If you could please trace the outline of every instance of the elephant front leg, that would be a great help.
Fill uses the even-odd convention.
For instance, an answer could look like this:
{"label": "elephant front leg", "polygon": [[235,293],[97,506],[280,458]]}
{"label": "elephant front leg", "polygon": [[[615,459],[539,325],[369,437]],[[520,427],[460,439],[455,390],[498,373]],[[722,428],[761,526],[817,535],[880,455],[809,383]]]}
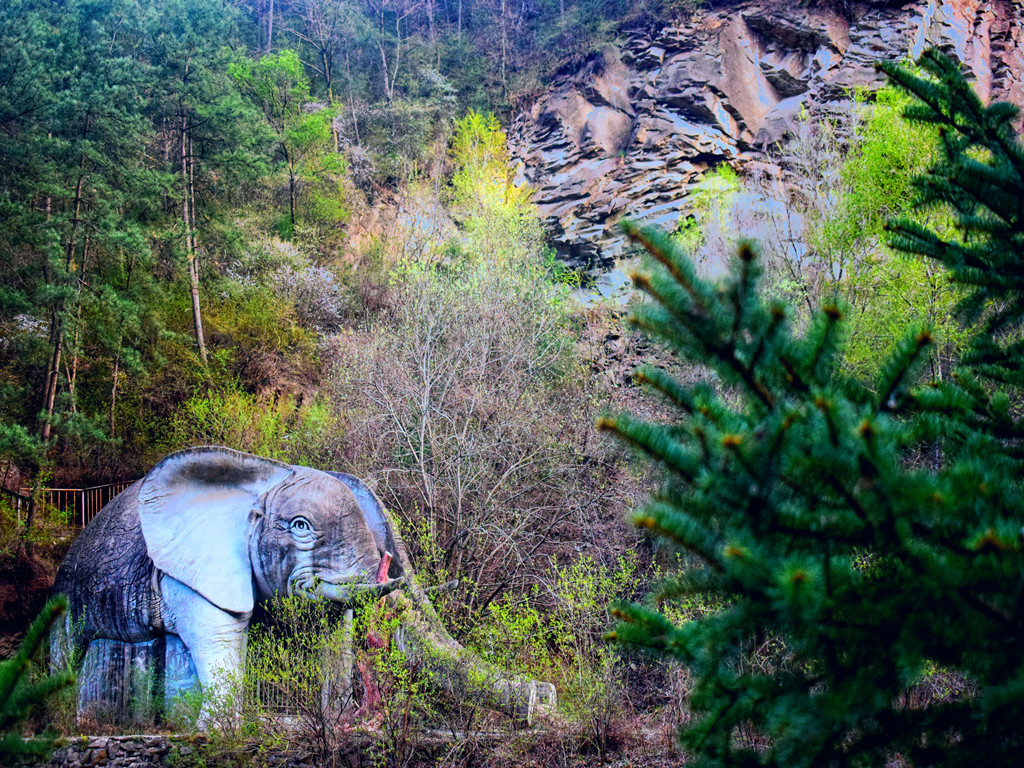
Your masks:
{"label": "elephant front leg", "polygon": [[251,614],[238,615],[222,610],[188,587],[172,578],[164,577],[161,584],[161,592],[164,621],[167,631],[180,637],[190,654],[203,692],[203,705],[200,714],[200,724],[205,727],[216,721],[216,725],[229,725],[237,722],[241,710],[246,636]]}

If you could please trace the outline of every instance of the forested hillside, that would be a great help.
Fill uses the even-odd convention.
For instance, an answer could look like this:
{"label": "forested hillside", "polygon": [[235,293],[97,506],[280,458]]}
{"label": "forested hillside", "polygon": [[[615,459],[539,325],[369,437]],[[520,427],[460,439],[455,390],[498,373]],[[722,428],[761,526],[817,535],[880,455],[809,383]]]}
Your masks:
{"label": "forested hillside", "polygon": [[[942,424],[876,402],[881,360],[901,397],[924,382],[947,400],[921,400],[945,419],[975,407],[995,432],[964,443],[1012,444],[1019,401],[1014,376],[953,392],[979,353],[992,306],[1010,307],[997,332],[1013,346],[1015,288],[975,295],[981,269],[892,240],[890,220],[961,247],[1018,226],[1012,211],[997,225],[977,213],[970,190],[923,199],[918,178],[962,158],[1012,175],[1019,114],[964,109],[985,137],[954,153],[940,117],[907,121],[921,97],[891,84],[873,63],[938,45],[957,56],[985,102],[1021,94],[1021,9],[1002,0],[918,0],[912,3],[552,0],[9,0],[0,4],[0,488],[0,656],[40,608],[80,519],[43,492],[140,479],[161,457],[190,445],[220,445],[288,463],[362,477],[397,518],[423,587],[457,640],[492,662],[557,688],[558,714],[511,739],[501,716],[450,694],[438,698],[398,650],[396,615],[375,604],[355,619],[364,689],[357,714],[317,710],[340,625],[318,606],[280,602],[250,635],[252,673],[306,698],[299,731],[282,731],[263,700],[240,720],[229,702],[183,697],[183,709],[139,718],[138,728],[215,732],[195,761],[302,754],[298,764],[586,765],[616,760],[671,764],[682,759],[675,727],[729,711],[710,755],[769,760],[772,744],[802,744],[805,712],[756,710],[779,675],[814,696],[819,657],[794,652],[793,622],[824,622],[791,586],[759,593],[729,558],[757,554],[779,572],[814,582],[831,566],[790,557],[790,531],[745,530],[746,493],[766,493],[803,453],[856,462],[829,424],[870,441],[861,409],[876,407],[893,465],[939,474],[955,452],[942,443]],[[985,672],[958,664],[956,644],[900,664],[898,681],[907,720],[934,705],[969,708]],[[790,421],[789,402],[828,415],[834,401],[846,408],[808,441],[744,466],[747,447]],[[850,505],[876,481],[849,464],[850,493],[822,486],[778,500],[784,525],[806,525],[812,541],[834,534],[835,520],[803,516],[807,496]],[[852,583],[899,571],[881,523],[842,550]],[[999,505],[964,535],[1009,574],[1021,547]],[[74,696],[67,692],[27,721],[79,733]],[[973,612],[1001,627],[1019,622],[1000,594]],[[842,754],[855,720],[839,707],[825,746]],[[688,470],[662,487],[658,514],[632,513],[680,460]],[[743,611],[743,628],[718,635],[699,627]],[[613,603],[628,622],[616,631],[631,645],[606,643]],[[652,467],[598,429],[598,422],[658,461]],[[647,250],[669,270],[652,284],[641,268]],[[713,520],[696,535],[690,501]],[[621,226],[630,218],[657,224],[661,234]],[[980,393],[1009,381],[993,407]],[[653,646],[675,659],[655,659],[634,646]],[[818,483],[814,464],[793,483]],[[688,748],[709,744],[692,730]],[[1001,729],[1016,710],[999,709]]]}
{"label": "forested hillside", "polygon": [[[176,410],[203,384],[238,385],[248,394],[312,398],[322,378],[314,334],[338,329],[343,315],[361,312],[342,273],[359,256],[343,249],[344,224],[350,216],[418,180],[447,185],[447,144],[456,116],[471,106],[500,108],[507,92],[490,80],[520,70],[519,60],[494,67],[492,36],[511,32],[498,9],[320,2],[249,6],[220,2],[71,3],[59,5],[18,1],[1,10],[4,243],[4,370],[5,448],[38,467],[56,469],[59,483],[130,476],[159,454]],[[518,30],[516,52],[529,49]]]}
{"label": "forested hillside", "polygon": [[[3,251],[2,454],[34,490],[139,478],[160,456],[187,445],[218,444],[322,469],[343,469],[373,479],[414,529],[416,547],[433,567],[464,580],[463,611],[477,615],[506,592],[530,585],[556,552],[598,532],[632,490],[609,482],[620,470],[606,463],[591,424],[598,397],[576,343],[586,322],[568,299],[569,285],[550,255],[527,191],[510,184],[504,134],[497,119],[473,110],[472,104],[508,105],[489,78],[525,72],[524,59],[494,60],[495,9],[317,3],[254,7],[206,2],[12,3],[2,9]],[[600,557],[611,564],[621,542]]]}
{"label": "forested hillside", "polygon": [[[507,114],[509,91],[494,83],[544,69],[542,56],[495,58],[496,9],[436,7],[318,3],[242,7],[214,2],[12,3],[0,9],[2,228],[1,454],[7,476],[36,500],[27,519],[5,501],[0,623],[17,632],[41,604],[73,529],[74,515],[45,503],[40,489],[139,479],[164,454],[192,445],[216,444],[304,466],[350,472],[371,482],[398,517],[426,584],[459,583],[458,591],[434,597],[448,624],[463,640],[515,666],[549,676],[555,647],[566,679],[586,697],[607,670],[591,672],[608,597],[634,595],[637,558],[621,512],[639,497],[638,480],[595,433],[594,414],[607,400],[605,384],[593,378],[607,336],[619,338],[618,322],[580,309],[568,294],[577,283],[551,256],[528,190],[510,183],[505,133],[487,108]],[[555,609],[566,626],[587,625],[580,638],[540,619]]]}
{"label": "forested hillside", "polygon": [[[3,281],[5,453],[65,485],[133,477],[180,436],[182,405],[212,381],[220,391],[237,384],[244,396],[272,396],[284,420],[315,414],[325,367],[316,350],[322,336],[362,320],[376,280],[369,273],[404,215],[429,238],[463,243],[440,219],[467,215],[450,187],[456,162],[475,162],[448,153],[456,118],[469,110],[509,117],[513,98],[525,98],[546,76],[622,24],[689,10],[577,5],[542,6],[464,3],[217,2],[52,3],[17,0],[2,8],[3,242],[7,256]],[[394,217],[405,197],[430,200]]]}

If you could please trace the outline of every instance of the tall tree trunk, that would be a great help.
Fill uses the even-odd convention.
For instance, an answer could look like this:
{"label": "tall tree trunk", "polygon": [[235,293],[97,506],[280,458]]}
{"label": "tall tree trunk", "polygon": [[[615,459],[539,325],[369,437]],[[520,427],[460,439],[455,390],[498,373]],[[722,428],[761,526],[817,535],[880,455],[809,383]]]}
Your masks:
{"label": "tall tree trunk", "polygon": [[[112,374],[111,399],[109,413],[110,436],[113,440],[116,436],[116,403],[119,379],[119,369],[123,346],[124,333],[122,329],[119,335]],[[135,265],[135,254],[133,250],[128,266],[125,287],[125,293],[129,293]],[[121,325],[123,330],[124,318],[123,313]]]}
{"label": "tall tree trunk", "polygon": [[[63,316],[63,308],[58,305],[53,308],[51,314],[51,330],[50,339],[52,347],[43,398],[43,410],[45,414],[40,432],[40,437],[44,443],[50,438],[61,360],[64,339]],[[81,162],[81,172],[76,183],[72,225],[65,251],[65,274],[70,271],[77,244],[77,238],[82,202],[82,192],[85,179],[84,167],[85,159],[83,155]]]}
{"label": "tall tree trunk", "polygon": [[321,56],[329,104],[332,109],[331,126],[331,130],[335,154],[340,151],[340,141],[338,127],[338,116],[334,113],[335,99],[333,91],[333,73],[332,75],[333,64],[325,49],[321,48]]}
{"label": "tall tree trunk", "polygon": [[383,41],[379,39],[378,46],[382,61],[382,67],[383,81],[386,100],[390,104],[392,100],[392,95],[390,89],[390,82],[388,70],[388,64]]}
{"label": "tall tree trunk", "polygon": [[377,42],[382,61],[382,67],[385,95],[389,105],[393,101],[398,72],[401,58],[401,15],[396,9],[395,16],[395,48],[392,65],[389,69],[384,40],[384,12],[382,4],[380,19],[380,37]]}
{"label": "tall tree trunk", "polygon": [[395,44],[394,67],[392,72],[390,92],[393,99],[401,57],[401,15],[396,11],[395,26],[396,40]]}
{"label": "tall tree trunk", "polygon": [[355,106],[355,101],[352,89],[352,77],[349,52],[346,48],[345,56],[347,81],[348,99],[352,116],[354,136],[357,147],[361,147],[358,124],[358,119]]}
{"label": "tall tree trunk", "polygon": [[181,169],[183,190],[182,217],[185,233],[185,241],[191,293],[195,337],[201,361],[206,366],[207,355],[202,323],[199,295],[199,277],[198,256],[196,248],[194,206],[194,168],[191,158],[191,138],[187,113],[183,108],[181,119]]}
{"label": "tall tree trunk", "polygon": [[293,160],[286,148],[285,154],[289,177],[289,190],[290,216],[292,235],[294,236],[296,221],[296,183]]}
{"label": "tall tree trunk", "polygon": [[435,67],[439,73],[441,70],[441,56],[436,27],[435,12],[435,5],[434,0],[427,0],[426,7],[428,18],[429,35],[435,56]]}
{"label": "tall tree trunk", "polygon": [[506,71],[507,67],[508,45],[507,12],[507,0],[501,0],[500,6],[501,18],[501,47],[502,51],[501,70],[502,94],[503,96],[507,95],[507,80]]}
{"label": "tall tree trunk", "polygon": [[269,8],[267,20],[267,30],[266,53],[270,53],[272,49],[273,23],[274,19],[274,0],[269,0]]}
{"label": "tall tree trunk", "polygon": [[88,233],[84,239],[82,256],[79,271],[76,298],[76,306],[74,330],[74,338],[71,349],[72,359],[70,370],[67,371],[68,389],[70,400],[70,408],[73,413],[77,413],[77,398],[76,391],[77,373],[79,361],[81,335],[82,293],[84,285],[90,241]]}
{"label": "tall tree trunk", "polygon": [[51,424],[54,410],[57,385],[57,381],[59,374],[63,343],[62,317],[59,310],[54,309],[52,313],[51,326],[51,342],[53,346],[53,350],[50,356],[44,397],[43,408],[45,414],[40,433],[41,439],[44,443],[49,440],[51,433]]}
{"label": "tall tree trunk", "polygon": [[196,216],[195,168],[195,155],[191,130],[189,130],[188,137],[188,173],[189,197],[191,202],[189,210],[193,247],[198,251]]}
{"label": "tall tree trunk", "polygon": [[31,494],[24,527],[24,534],[19,547],[19,554],[24,556],[31,557],[32,553],[32,545],[27,534],[33,529],[39,506],[38,500],[41,494],[42,487],[43,483],[42,478],[43,476],[42,467],[38,467]]}
{"label": "tall tree trunk", "polygon": [[115,357],[112,375],[111,397],[110,402],[109,416],[110,438],[113,439],[116,437],[116,425],[115,421],[116,403],[119,375],[119,369],[121,350],[121,340],[119,337],[118,349]]}

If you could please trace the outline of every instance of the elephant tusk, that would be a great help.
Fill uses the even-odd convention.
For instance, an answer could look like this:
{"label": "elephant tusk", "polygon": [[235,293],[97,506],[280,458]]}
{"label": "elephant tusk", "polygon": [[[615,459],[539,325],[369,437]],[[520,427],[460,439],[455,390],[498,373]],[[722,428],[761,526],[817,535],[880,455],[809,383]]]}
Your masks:
{"label": "elephant tusk", "polygon": [[379,585],[387,582],[387,575],[393,556],[390,552],[385,552],[381,559],[376,576],[376,580]]}
{"label": "elephant tusk", "polygon": [[409,579],[405,576],[400,576],[386,581],[377,585],[369,585],[368,587],[371,591],[375,591],[381,596],[387,595],[397,589],[405,587]]}

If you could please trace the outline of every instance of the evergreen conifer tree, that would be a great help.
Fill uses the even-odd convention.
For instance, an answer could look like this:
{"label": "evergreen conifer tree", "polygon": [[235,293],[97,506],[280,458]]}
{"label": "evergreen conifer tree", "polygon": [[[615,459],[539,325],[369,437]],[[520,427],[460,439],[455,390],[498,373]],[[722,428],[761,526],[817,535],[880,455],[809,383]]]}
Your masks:
{"label": "evergreen conifer tree", "polygon": [[17,728],[30,709],[61,689],[73,683],[73,678],[69,672],[58,673],[33,681],[30,674],[33,662],[46,639],[50,628],[62,615],[67,607],[66,597],[60,596],[50,600],[30,626],[17,654],[12,658],[0,663],[0,763],[6,759],[26,755],[48,757],[53,747],[53,738],[41,737],[25,739]]}
{"label": "evergreen conifer tree", "polygon": [[[841,369],[844,308],[823,305],[804,332],[793,329],[788,308],[759,295],[760,262],[753,244],[741,244],[731,277],[718,286],[700,278],[686,256],[667,236],[627,224],[628,234],[647,248],[658,264],[634,282],[655,300],[634,313],[634,323],[681,355],[715,370],[722,386],[684,386],[658,367],[642,369],[637,376],[679,410],[676,423],[650,424],[624,414],[600,422],[662,465],[667,479],[634,522],[691,554],[696,565],[666,581],[646,605],[619,606],[615,639],[668,655],[689,665],[697,678],[690,702],[695,718],[680,734],[702,765],[881,766],[897,759],[914,766],[1015,765],[1024,751],[1024,427],[1020,397],[1024,374],[1024,152],[1011,126],[1018,110],[1007,104],[982,105],[951,60],[932,50],[919,61],[922,77],[894,63],[880,65],[893,81],[917,98],[907,117],[941,127],[941,157],[917,186],[920,205],[952,205],[960,231],[947,239],[907,219],[889,224],[894,247],[941,261],[971,292],[960,308],[966,320],[983,320],[961,368],[947,381],[922,381],[918,364],[933,341],[928,329],[911,329],[869,383],[851,379]],[[907,692],[936,664],[966,681],[966,691],[922,706]],[[712,595],[723,608],[697,620],[674,625],[662,609],[666,602],[691,594]],[[786,649],[769,666],[753,666],[749,653],[770,638]]]}

